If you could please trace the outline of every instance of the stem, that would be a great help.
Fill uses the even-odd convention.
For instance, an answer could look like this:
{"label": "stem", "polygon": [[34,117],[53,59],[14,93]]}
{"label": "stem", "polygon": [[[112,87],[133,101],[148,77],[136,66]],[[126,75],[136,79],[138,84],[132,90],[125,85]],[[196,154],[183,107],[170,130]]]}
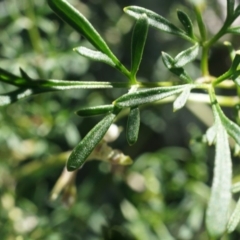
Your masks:
{"label": "stem", "polygon": [[226,72],[213,81],[213,86],[215,86],[223,81],[227,79],[232,75],[232,70],[231,72],[230,70]]}
{"label": "stem", "polygon": [[195,8],[194,8],[196,16],[199,29],[199,30],[201,37],[201,42],[203,47],[202,51],[201,66],[202,74],[203,76],[207,76],[209,75],[208,64],[208,55],[209,47],[205,46],[204,44],[207,38],[207,34],[205,25],[202,18],[201,11],[199,6],[195,6]]}
{"label": "stem", "polygon": [[207,36],[206,29],[205,25],[202,18],[201,11],[199,7],[200,6],[195,6],[194,8],[196,16],[199,29],[200,34],[202,39],[202,42],[206,41]]}
{"label": "stem", "polygon": [[206,46],[210,47],[219,39],[225,34],[227,33],[227,30],[230,25],[231,25],[232,21],[230,21],[227,19],[226,19],[223,26],[222,27],[210,40],[206,42]]}
{"label": "stem", "polygon": [[202,52],[201,65],[202,75],[205,76],[209,76],[208,61],[208,56],[209,48],[204,46],[203,47]]}

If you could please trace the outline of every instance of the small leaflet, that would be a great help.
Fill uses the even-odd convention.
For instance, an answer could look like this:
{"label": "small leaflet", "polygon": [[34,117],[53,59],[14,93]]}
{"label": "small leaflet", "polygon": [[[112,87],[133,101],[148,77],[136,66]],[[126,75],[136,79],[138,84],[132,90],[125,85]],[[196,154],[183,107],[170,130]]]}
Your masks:
{"label": "small leaflet", "polygon": [[173,110],[174,112],[182,108],[186,103],[189,97],[192,87],[191,85],[190,85],[186,87],[180,94],[176,99],[173,104]]}

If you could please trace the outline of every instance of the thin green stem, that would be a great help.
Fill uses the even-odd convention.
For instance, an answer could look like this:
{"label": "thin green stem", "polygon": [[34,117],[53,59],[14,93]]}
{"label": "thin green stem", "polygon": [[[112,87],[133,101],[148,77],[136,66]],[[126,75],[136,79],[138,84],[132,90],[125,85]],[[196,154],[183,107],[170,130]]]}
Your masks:
{"label": "thin green stem", "polygon": [[194,8],[196,16],[199,29],[199,30],[201,37],[202,42],[206,41],[207,36],[206,29],[205,25],[202,18],[201,11],[199,7],[200,6],[195,6]]}
{"label": "thin green stem", "polygon": [[232,75],[232,70],[231,72],[230,70],[226,72],[217,78],[212,82],[213,86],[215,86],[223,81],[227,79]]}
{"label": "thin green stem", "polygon": [[201,43],[203,48],[202,50],[201,67],[202,74],[203,76],[207,76],[209,75],[208,64],[208,55],[209,49],[208,47],[204,45],[207,38],[207,34],[205,25],[202,18],[201,10],[199,6],[195,6],[195,8],[194,8],[197,20],[199,30],[201,37]]}
{"label": "thin green stem", "polygon": [[205,46],[211,47],[214,43],[218,41],[218,39],[220,39],[223,35],[227,33],[227,30],[230,25],[231,25],[232,21],[228,21],[226,20],[224,24],[220,30],[209,40],[205,43]]}
{"label": "thin green stem", "polygon": [[209,76],[208,61],[208,55],[209,49],[208,47],[204,47],[203,45],[202,54],[201,63],[201,67],[202,75],[205,76]]}

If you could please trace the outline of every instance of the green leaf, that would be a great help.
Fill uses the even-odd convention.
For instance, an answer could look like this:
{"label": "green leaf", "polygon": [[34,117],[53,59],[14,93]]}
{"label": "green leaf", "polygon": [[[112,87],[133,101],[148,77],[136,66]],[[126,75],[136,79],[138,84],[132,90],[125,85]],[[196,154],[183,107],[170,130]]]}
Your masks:
{"label": "green leaf", "polygon": [[104,89],[108,88],[121,87],[126,86],[125,84],[119,83],[103,82],[91,81],[80,81],[60,80],[55,80],[52,79],[48,80],[39,80],[38,82],[38,86],[31,86],[34,87],[51,90],[51,91],[56,90],[61,90],[80,89]]}
{"label": "green leaf", "polygon": [[187,74],[183,68],[175,67],[175,62],[174,58],[173,58],[168,54],[164,52],[162,52],[162,59],[164,64],[172,73],[176,75],[185,82],[188,83],[194,82],[193,81],[189,75]]}
{"label": "green leaf", "polygon": [[86,38],[95,48],[108,56],[116,65],[118,69],[122,71],[125,75],[129,74],[128,70],[124,67],[112,52],[106,43],[95,29],[91,24],[84,16],[65,0],[47,0],[49,5],[55,13],[72,27]]}
{"label": "green leaf", "polygon": [[240,34],[240,27],[231,27],[227,29],[227,33],[236,34]]}
{"label": "green leaf", "polygon": [[193,27],[192,22],[188,15],[182,11],[178,10],[177,13],[179,21],[180,21],[185,29],[186,32],[188,36],[194,39]]}
{"label": "green leaf", "polygon": [[172,57],[167,53],[162,51],[162,58],[163,62],[166,67],[166,68],[170,69],[174,67],[175,62],[173,57]]}
{"label": "green leaf", "polygon": [[120,108],[129,107],[136,107],[143,104],[149,103],[160,100],[169,96],[177,94],[183,91],[183,90],[186,85],[179,85],[181,86],[163,87],[159,87],[148,89],[140,90],[136,92],[127,93],[116,100],[115,100],[114,104]]}
{"label": "green leaf", "polygon": [[20,72],[23,79],[33,82],[32,79],[33,78],[30,78],[28,74],[21,68],[20,67]]}
{"label": "green leaf", "polygon": [[77,111],[76,114],[82,117],[86,117],[99,115],[109,113],[113,111],[114,107],[114,105],[103,105],[101,106],[97,106],[93,107],[83,108]]}
{"label": "green leaf", "polygon": [[182,67],[188,63],[192,61],[197,57],[199,49],[199,45],[197,42],[195,45],[183,51],[176,56],[174,60],[175,62],[174,66],[177,68]]}
{"label": "green leaf", "polygon": [[187,86],[185,88],[176,99],[173,104],[173,110],[176,111],[182,108],[186,103],[189,97],[192,87],[191,85]]}
{"label": "green leaf", "polygon": [[234,8],[235,0],[227,0],[227,18],[231,18],[233,16],[234,12]]}
{"label": "green leaf", "polygon": [[[26,86],[30,83],[27,80],[22,77],[17,76],[1,68],[0,69],[0,80],[1,82],[5,82],[5,83],[17,86]],[[21,73],[23,70],[20,69]]]}
{"label": "green leaf", "polygon": [[173,68],[169,69],[169,70],[176,75],[182,80],[186,83],[192,83],[193,81],[189,75],[187,74],[183,68]]}
{"label": "green leaf", "polygon": [[128,119],[126,133],[127,140],[129,145],[131,145],[135,144],[138,138],[139,129],[140,125],[140,114],[139,107],[134,107],[130,109],[130,112],[128,116]]}
{"label": "green leaf", "polygon": [[218,112],[218,115],[221,120],[221,122],[229,135],[233,138],[238,145],[240,145],[240,126],[233,122],[228,118],[225,115],[221,109],[219,105],[220,104],[215,104],[216,111]]}
{"label": "green leaf", "polygon": [[232,188],[232,192],[235,193],[240,192],[240,182],[237,182],[233,184],[231,190]]}
{"label": "green leaf", "polygon": [[180,29],[163,17],[152,11],[141,7],[135,6],[128,6],[130,7],[125,7],[124,10],[127,14],[137,19],[143,14],[146,14],[148,18],[148,22],[150,26],[154,27],[164,32],[165,32],[179,36],[187,40],[193,41],[192,40],[192,39],[187,36],[184,31]]}
{"label": "green leaf", "polygon": [[67,170],[69,171],[73,171],[79,168],[83,165],[87,158],[91,153],[104,136],[107,131],[114,120],[117,114],[118,113],[110,113],[105,117],[97,124],[94,127],[80,142],[74,149],[71,154],[67,162]]}
{"label": "green leaf", "polygon": [[216,136],[216,128],[214,124],[212,127],[211,125],[210,129],[209,127],[206,133],[206,138],[209,145],[211,145],[215,142]]}
{"label": "green leaf", "polygon": [[235,143],[234,150],[234,154],[235,158],[236,156],[240,156],[240,145],[236,144]]}
{"label": "green leaf", "polygon": [[228,233],[229,233],[233,232],[236,228],[240,221],[240,198],[239,198],[236,205],[234,210],[230,217],[229,221],[227,225],[227,229]]}
{"label": "green leaf", "polygon": [[87,19],[76,9],[65,0],[47,0],[49,5],[56,14],[81,34],[94,46],[99,50],[104,53],[108,56],[112,56],[112,53],[105,42],[101,37],[99,34]]}
{"label": "green leaf", "polygon": [[216,131],[216,151],[214,167],[214,172],[213,181],[210,199],[207,210],[206,223],[209,234],[213,237],[217,238],[223,235],[226,230],[227,223],[228,219],[228,215],[231,199],[231,189],[232,169],[230,149],[228,139],[227,133],[224,127],[221,122],[221,118],[217,107],[218,103],[214,103],[212,107],[214,112]]}
{"label": "green leaf", "polygon": [[34,94],[34,91],[31,89],[29,89],[21,88],[6,94],[1,94],[0,97],[0,106],[3,106],[8,105],[17,101],[23,98],[30,96]]}
{"label": "green leaf", "polygon": [[92,50],[85,47],[80,47],[72,49],[81,55],[91,60],[102,62],[103,62],[110,65],[111,66],[115,67],[116,64],[113,62],[111,58],[110,58],[105,54],[99,51]]}
{"label": "green leaf", "polygon": [[146,40],[148,31],[148,20],[146,14],[143,14],[139,16],[135,25],[132,37],[131,51],[132,57],[132,61],[131,74],[134,79],[135,77],[142,59],[143,52]]}

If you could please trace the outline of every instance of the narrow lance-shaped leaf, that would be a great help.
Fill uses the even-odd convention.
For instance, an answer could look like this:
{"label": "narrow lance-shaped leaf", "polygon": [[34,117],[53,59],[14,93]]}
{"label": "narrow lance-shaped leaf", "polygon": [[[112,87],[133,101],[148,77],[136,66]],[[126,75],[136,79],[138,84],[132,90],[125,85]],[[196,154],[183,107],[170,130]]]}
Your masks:
{"label": "narrow lance-shaped leaf", "polygon": [[130,146],[137,142],[139,130],[140,124],[140,114],[139,107],[134,107],[130,109],[130,112],[128,116],[128,120],[127,124],[126,133],[127,140]]}
{"label": "narrow lance-shaped leaf", "polygon": [[191,19],[189,18],[187,14],[182,11],[178,10],[177,13],[179,21],[180,21],[185,29],[186,32],[189,37],[194,38],[193,27]]}
{"label": "narrow lance-shaped leaf", "polygon": [[162,52],[162,58],[163,62],[166,67],[166,68],[170,69],[174,67],[175,62],[173,57],[171,57],[168,53],[164,52]]}
{"label": "narrow lance-shaped leaf", "polygon": [[122,96],[116,100],[114,102],[115,105],[121,108],[128,107],[136,107],[140,105],[157,101],[175,94],[181,93],[186,85],[180,85],[182,86],[164,87],[160,87],[149,89],[140,90],[136,92],[128,93]]}
{"label": "narrow lance-shaped leaf", "polygon": [[109,65],[114,67],[116,65],[112,60],[111,58],[110,58],[105,54],[99,51],[92,50],[85,47],[79,47],[72,49],[75,51],[82,56],[83,56],[91,60],[102,62],[103,62]]}
{"label": "narrow lance-shaped leaf", "polygon": [[228,233],[229,233],[233,232],[236,228],[240,221],[240,198],[239,198],[236,205],[234,210],[230,217],[229,221],[227,225],[227,229]]}
{"label": "narrow lance-shaped leaf", "polygon": [[236,142],[239,146],[240,144],[240,126],[239,126],[235,123],[230,120],[230,119],[226,117],[219,105],[217,104],[215,107],[218,112],[218,115],[221,120],[221,121],[227,132]]}
{"label": "narrow lance-shaped leaf", "polygon": [[175,62],[174,66],[178,68],[178,67],[182,67],[188,63],[192,61],[197,57],[199,49],[199,45],[197,42],[195,45],[181,52],[176,56],[174,60]]}
{"label": "narrow lance-shaped leaf", "polygon": [[233,184],[232,187],[232,193],[235,193],[240,192],[240,182],[237,182]]}
{"label": "narrow lance-shaped leaf", "polygon": [[142,59],[142,56],[145,44],[148,31],[148,20],[146,14],[142,14],[137,20],[135,25],[132,37],[131,54],[132,63],[131,72],[132,77],[135,79],[135,77]]}
{"label": "narrow lance-shaped leaf", "polygon": [[216,107],[217,103],[213,103],[213,110],[215,119],[216,133],[216,153],[214,167],[214,172],[213,181],[210,200],[208,206],[207,210],[206,223],[208,231],[210,235],[217,238],[223,235],[226,230],[227,223],[228,219],[228,213],[230,205],[231,199],[231,189],[232,169],[230,149],[228,139],[227,133],[222,124],[221,121],[218,110]]}
{"label": "narrow lance-shaped leaf", "polygon": [[128,6],[130,7],[125,7],[124,10],[127,14],[137,19],[143,14],[146,14],[148,18],[148,22],[150,26],[154,27],[162,31],[172,34],[177,35],[192,42],[192,39],[187,36],[184,31],[180,29],[163,17],[152,11],[141,7],[135,6]]}
{"label": "narrow lance-shaped leaf", "polygon": [[173,58],[168,54],[164,52],[162,52],[162,59],[164,64],[172,73],[176,75],[182,80],[187,83],[189,83],[193,82],[193,81],[189,75],[187,74],[183,68],[175,67],[175,62],[174,58]]}
{"label": "narrow lance-shaped leaf", "polygon": [[227,29],[227,32],[233,34],[240,34],[240,27],[231,27]]}
{"label": "narrow lance-shaped leaf", "polygon": [[209,145],[211,145],[215,142],[216,136],[216,126],[214,125],[209,128],[208,129],[206,133],[206,138]]}
{"label": "narrow lance-shaped leaf", "polygon": [[111,113],[109,114],[105,117],[97,124],[93,127],[93,128],[80,142],[74,149],[71,154],[67,162],[67,167],[68,171],[73,171],[81,167],[84,163],[95,147],[101,140],[102,139],[117,115],[118,111],[115,112],[117,113]]}
{"label": "narrow lance-shaped leaf", "polygon": [[33,95],[34,93],[32,89],[18,89],[16,90],[6,94],[1,94],[0,97],[0,106],[3,106],[8,105],[17,101],[23,98]]}
{"label": "narrow lance-shaped leaf", "polygon": [[47,0],[49,5],[56,14],[86,38],[92,45],[112,59],[113,62],[119,62],[109,48],[106,43],[95,29],[87,19],[76,9],[65,0]]}
{"label": "narrow lance-shaped leaf", "polygon": [[103,105],[99,106],[91,107],[79,109],[76,113],[78,115],[82,117],[96,116],[97,115],[106,114],[112,112],[114,108],[114,105]]}
{"label": "narrow lance-shaped leaf", "polygon": [[26,79],[25,79],[22,77],[17,76],[1,68],[0,69],[0,80],[1,82],[5,82],[5,83],[17,86],[27,86],[29,85],[29,81]]}
{"label": "narrow lance-shaped leaf", "polygon": [[173,104],[173,110],[176,111],[182,108],[186,103],[189,97],[192,87],[191,85],[187,86],[186,87],[180,94],[176,99]]}
{"label": "narrow lance-shaped leaf", "polygon": [[22,78],[31,82],[32,82],[32,78],[30,78],[28,74],[21,68],[20,67],[20,71]]}

